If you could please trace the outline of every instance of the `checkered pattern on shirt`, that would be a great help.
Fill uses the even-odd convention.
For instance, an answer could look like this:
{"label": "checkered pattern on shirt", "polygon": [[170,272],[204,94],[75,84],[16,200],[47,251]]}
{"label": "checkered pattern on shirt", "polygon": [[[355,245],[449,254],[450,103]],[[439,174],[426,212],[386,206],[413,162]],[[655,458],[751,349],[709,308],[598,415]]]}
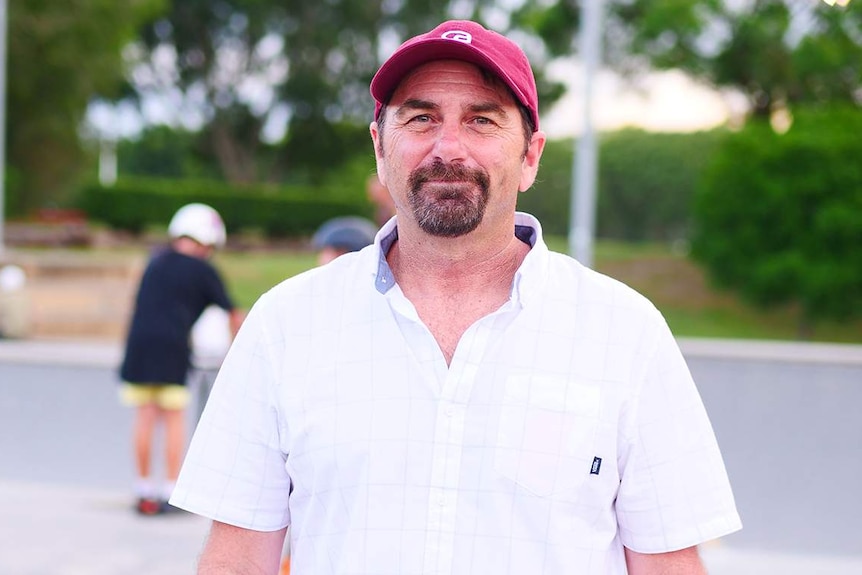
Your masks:
{"label": "checkered pattern on shirt", "polygon": [[[396,285],[382,293],[374,284],[382,261],[379,244],[282,283],[254,306],[225,362],[191,446],[172,503],[214,519],[252,529],[273,530],[291,524],[292,572],[379,574],[482,573],[625,574],[622,545],[641,552],[662,552],[690,546],[735,531],[740,525],[721,457],[698,393],[671,334],[653,306],[624,285],[586,269],[572,259],[548,252],[535,219],[519,214],[518,223],[536,228],[535,244],[516,277],[510,302],[467,329],[448,368],[431,334]],[[603,460],[598,474],[590,474],[595,457]],[[379,237],[392,233],[392,221]]]}

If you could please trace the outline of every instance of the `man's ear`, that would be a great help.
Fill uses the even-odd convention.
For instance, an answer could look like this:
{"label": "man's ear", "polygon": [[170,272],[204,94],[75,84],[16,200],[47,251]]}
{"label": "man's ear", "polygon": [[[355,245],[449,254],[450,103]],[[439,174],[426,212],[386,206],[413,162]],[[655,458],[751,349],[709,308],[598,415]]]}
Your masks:
{"label": "man's ear", "polygon": [[544,132],[536,130],[533,134],[529,145],[522,161],[522,170],[519,191],[523,192],[529,189],[533,184],[536,178],[540,161],[546,141],[546,136]]}
{"label": "man's ear", "polygon": [[385,187],[387,187],[385,167],[383,160],[383,154],[381,144],[381,135],[378,124],[375,121],[370,124],[369,129],[372,139],[376,165],[376,170],[377,176],[381,184]]}

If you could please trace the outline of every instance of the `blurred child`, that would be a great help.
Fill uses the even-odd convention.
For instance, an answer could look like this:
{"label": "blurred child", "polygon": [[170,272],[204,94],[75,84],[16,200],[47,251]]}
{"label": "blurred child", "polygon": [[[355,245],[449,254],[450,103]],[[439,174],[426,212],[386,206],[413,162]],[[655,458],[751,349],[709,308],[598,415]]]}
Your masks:
{"label": "blurred child", "polygon": [[[235,307],[217,270],[208,260],[216,249],[224,245],[226,237],[225,225],[216,210],[204,204],[188,204],[176,212],[169,225],[170,246],[154,254],[148,263],[140,282],[120,370],[121,381],[120,398],[123,403],[136,409],[133,438],[137,478],[135,487],[137,512],[144,515],[153,515],[173,510],[167,502],[179,472],[186,445],[185,411],[191,398],[186,382],[190,364],[190,333],[195,322],[209,305],[216,305],[229,312],[232,335],[239,329],[243,316]],[[164,425],[165,457],[165,479],[160,486],[151,475],[151,453],[156,427]]]}

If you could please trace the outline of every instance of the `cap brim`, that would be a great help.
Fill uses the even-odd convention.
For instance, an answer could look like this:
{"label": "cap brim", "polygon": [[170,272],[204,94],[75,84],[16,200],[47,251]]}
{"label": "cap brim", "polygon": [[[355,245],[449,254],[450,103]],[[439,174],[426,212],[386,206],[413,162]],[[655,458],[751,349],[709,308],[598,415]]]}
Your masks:
{"label": "cap brim", "polygon": [[438,38],[432,38],[404,47],[385,62],[372,79],[370,91],[378,105],[387,103],[404,77],[415,68],[430,61],[453,59],[469,62],[490,70],[504,81],[523,105],[528,106],[527,99],[507,72],[482,51],[469,44]]}

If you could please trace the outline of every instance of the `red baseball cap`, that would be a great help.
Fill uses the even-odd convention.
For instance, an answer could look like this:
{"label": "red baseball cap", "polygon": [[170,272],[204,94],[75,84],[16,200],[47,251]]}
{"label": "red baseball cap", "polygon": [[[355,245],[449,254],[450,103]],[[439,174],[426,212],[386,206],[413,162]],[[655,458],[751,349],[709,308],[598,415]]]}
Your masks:
{"label": "red baseball cap", "polygon": [[405,75],[416,67],[431,61],[447,59],[463,60],[480,66],[494,73],[507,84],[518,99],[530,112],[534,130],[538,130],[539,122],[537,92],[534,76],[528,59],[519,46],[500,34],[485,28],[473,21],[454,20],[443,23],[427,33],[416,36],[406,41],[382,64],[370,83],[370,91],[375,100],[375,119],[379,116],[382,107],[390,98]]}

